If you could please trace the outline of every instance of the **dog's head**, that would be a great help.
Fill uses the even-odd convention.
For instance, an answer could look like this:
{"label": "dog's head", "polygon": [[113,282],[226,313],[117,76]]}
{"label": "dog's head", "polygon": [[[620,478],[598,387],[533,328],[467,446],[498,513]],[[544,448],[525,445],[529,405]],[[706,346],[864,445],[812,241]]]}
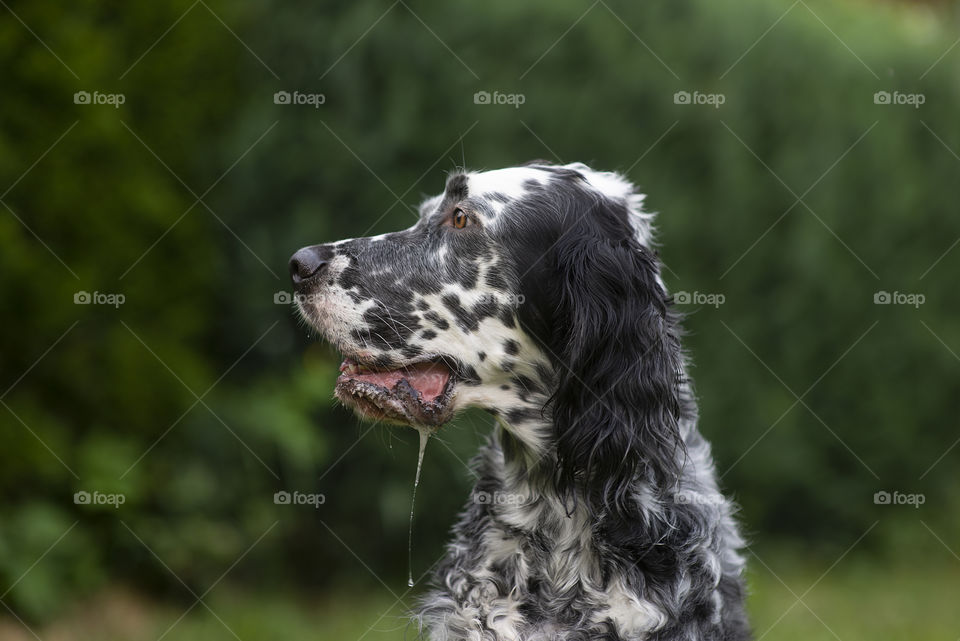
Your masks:
{"label": "dog's head", "polygon": [[438,427],[463,407],[479,406],[498,414],[514,437],[536,449],[554,444],[562,477],[592,476],[600,466],[635,468],[647,464],[657,475],[669,468],[668,450],[676,445],[680,353],[651,241],[650,216],[641,212],[642,197],[620,175],[593,171],[581,164],[561,166],[534,164],[502,170],[451,174],[443,193],[422,203],[418,222],[404,231],[301,248],[291,259],[290,269],[302,317],[345,355],[335,395],[364,416],[420,426]]}

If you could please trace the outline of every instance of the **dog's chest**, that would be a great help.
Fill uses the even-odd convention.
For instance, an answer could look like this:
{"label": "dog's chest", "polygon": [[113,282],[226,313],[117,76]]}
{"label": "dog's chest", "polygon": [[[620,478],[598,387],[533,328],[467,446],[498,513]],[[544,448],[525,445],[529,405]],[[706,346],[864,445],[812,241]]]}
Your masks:
{"label": "dog's chest", "polygon": [[[592,539],[591,529],[582,516],[574,515],[549,523],[540,520],[538,528],[518,534],[493,525],[485,532],[483,549],[475,549],[473,578],[488,587],[471,593],[474,599],[467,609],[481,616],[500,639],[565,641],[575,631],[582,635],[586,630],[598,635],[614,633],[625,639],[642,639],[665,622],[665,614],[657,607],[637,594],[618,578],[604,578]],[[521,518],[529,526],[535,517],[524,513]]]}

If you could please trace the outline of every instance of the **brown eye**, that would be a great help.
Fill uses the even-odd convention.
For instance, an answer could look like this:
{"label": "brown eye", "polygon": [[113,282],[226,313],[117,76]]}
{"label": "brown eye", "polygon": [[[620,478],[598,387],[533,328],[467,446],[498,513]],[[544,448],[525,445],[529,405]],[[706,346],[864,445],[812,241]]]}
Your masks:
{"label": "brown eye", "polygon": [[464,228],[468,222],[468,217],[462,209],[458,208],[453,211],[452,223],[455,228],[460,229]]}

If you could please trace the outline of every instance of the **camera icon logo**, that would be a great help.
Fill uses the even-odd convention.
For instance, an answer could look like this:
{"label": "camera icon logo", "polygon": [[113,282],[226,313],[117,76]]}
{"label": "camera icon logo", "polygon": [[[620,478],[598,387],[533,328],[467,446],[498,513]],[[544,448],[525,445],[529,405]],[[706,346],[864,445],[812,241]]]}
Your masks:
{"label": "camera icon logo", "polygon": [[279,291],[275,293],[273,299],[275,304],[288,304],[292,303],[294,299],[291,293],[286,291]]}
{"label": "camera icon logo", "polygon": [[673,99],[675,104],[682,105],[686,105],[691,103],[691,94],[686,91],[679,91],[674,94]]}
{"label": "camera icon logo", "polygon": [[474,104],[482,105],[486,105],[491,104],[491,94],[486,91],[478,91],[473,95]]}
{"label": "camera icon logo", "polygon": [[891,304],[892,300],[891,294],[886,291],[879,291],[875,293],[873,298],[874,304],[886,305]]}
{"label": "camera icon logo", "polygon": [[286,91],[279,91],[275,92],[273,98],[274,104],[283,105],[291,103],[291,94]]}
{"label": "camera icon logo", "polygon": [[891,504],[891,494],[886,491],[879,491],[875,493],[873,498],[876,505],[887,505]]}
{"label": "camera icon logo", "polygon": [[690,293],[685,291],[682,291],[675,293],[674,297],[676,304],[680,304],[682,305],[691,303],[692,297]]}
{"label": "camera icon logo", "polygon": [[91,496],[89,492],[85,491],[77,491],[73,496],[74,503],[78,505],[85,505],[90,504],[91,500]]}
{"label": "camera icon logo", "polygon": [[287,505],[291,503],[291,494],[286,491],[279,491],[274,494],[274,503],[278,505]]}
{"label": "camera icon logo", "polygon": [[79,291],[75,293],[73,298],[74,304],[86,305],[92,303],[92,298],[90,293],[85,291]]}
{"label": "camera icon logo", "polygon": [[73,94],[73,100],[75,104],[91,104],[91,94],[86,91],[79,91]]}
{"label": "camera icon logo", "polygon": [[891,96],[890,92],[884,91],[875,92],[873,100],[875,104],[882,105],[886,105],[891,104]]}
{"label": "camera icon logo", "polygon": [[478,504],[491,504],[491,495],[487,492],[479,491],[474,494],[474,502]]}

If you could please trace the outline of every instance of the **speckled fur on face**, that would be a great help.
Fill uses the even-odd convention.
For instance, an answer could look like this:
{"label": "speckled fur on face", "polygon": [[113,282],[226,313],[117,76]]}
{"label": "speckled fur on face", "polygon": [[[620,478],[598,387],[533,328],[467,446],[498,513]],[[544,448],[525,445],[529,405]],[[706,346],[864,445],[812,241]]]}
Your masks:
{"label": "speckled fur on face", "polygon": [[[496,417],[494,433],[473,462],[478,481],[428,592],[414,616],[422,632],[435,641],[572,641],[576,640],[739,641],[751,637],[743,606],[742,546],[731,502],[719,492],[709,445],[698,432],[696,406],[680,342],[679,317],[672,311],[653,244],[652,216],[642,210],[643,197],[622,176],[577,165],[536,164],[501,170],[452,174],[442,193],[422,203],[418,223],[403,231],[321,245],[325,268],[299,287],[298,307],[305,319],[368,375],[350,368],[342,376],[394,381],[418,367],[445,367],[451,380],[428,414],[413,408],[401,422],[440,424],[465,407],[481,407]],[[388,390],[378,390],[371,402],[395,401]],[[426,385],[421,381],[403,388],[413,396]],[[357,403],[370,416],[370,404]]]}

